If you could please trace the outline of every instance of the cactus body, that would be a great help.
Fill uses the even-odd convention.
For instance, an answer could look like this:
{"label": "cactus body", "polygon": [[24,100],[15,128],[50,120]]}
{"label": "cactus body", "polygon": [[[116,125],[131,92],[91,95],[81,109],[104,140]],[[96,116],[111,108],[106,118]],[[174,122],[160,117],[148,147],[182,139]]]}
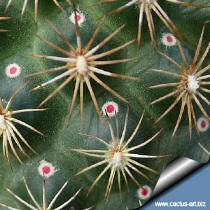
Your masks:
{"label": "cactus body", "polygon": [[[161,1],[125,0],[108,1],[88,0],[47,0],[37,1],[17,0],[9,1],[0,1],[0,33],[0,52],[0,139],[1,143],[0,156],[1,163],[0,168],[0,209],[46,209],[49,204],[51,209],[83,209],[88,208],[99,209],[134,209],[145,203],[148,199],[159,178],[159,173],[175,158],[185,156],[204,163],[209,159],[210,144],[209,140],[210,62],[209,54],[210,12],[208,0],[197,0],[184,2],[172,0]],[[15,138],[15,126],[5,122],[5,109],[12,95],[27,82],[26,88],[21,90],[7,111],[19,111],[17,129],[27,141],[28,145],[20,138]],[[12,172],[5,160],[5,156],[12,165]],[[144,113],[142,122],[138,119]],[[44,135],[36,135],[34,131]],[[80,189],[80,193],[74,195]]]}

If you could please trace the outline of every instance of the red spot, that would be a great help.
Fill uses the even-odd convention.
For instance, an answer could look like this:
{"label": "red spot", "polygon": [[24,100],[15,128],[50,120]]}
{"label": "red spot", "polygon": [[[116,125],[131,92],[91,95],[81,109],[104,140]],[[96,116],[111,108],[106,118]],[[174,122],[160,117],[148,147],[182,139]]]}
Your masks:
{"label": "red spot", "polygon": [[115,108],[111,103],[110,105],[108,105],[106,109],[108,113],[110,113],[114,112]]}
{"label": "red spot", "polygon": [[81,15],[76,15],[76,20],[79,21],[81,20]]}
{"label": "red spot", "polygon": [[148,190],[145,188],[143,188],[142,193],[143,196],[146,196],[148,194]]}
{"label": "red spot", "polygon": [[201,128],[205,128],[206,127],[206,123],[203,119],[201,123]]}
{"label": "red spot", "polygon": [[44,174],[49,174],[51,172],[51,168],[48,166],[44,166],[43,169],[42,169]]}
{"label": "red spot", "polygon": [[17,71],[17,67],[11,67],[10,70],[10,74],[15,74]]}
{"label": "red spot", "polygon": [[166,38],[168,42],[173,42],[173,38],[171,36],[167,36]]}

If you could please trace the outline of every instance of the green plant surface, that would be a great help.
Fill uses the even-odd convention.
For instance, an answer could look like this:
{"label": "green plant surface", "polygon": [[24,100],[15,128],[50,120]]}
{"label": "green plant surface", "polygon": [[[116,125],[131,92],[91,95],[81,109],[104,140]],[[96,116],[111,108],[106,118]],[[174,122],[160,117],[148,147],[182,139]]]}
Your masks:
{"label": "green plant surface", "polygon": [[[100,121],[86,86],[84,86],[84,129],[81,124],[79,98],[76,102],[70,125],[67,127],[68,116],[74,89],[75,81],[72,81],[62,90],[41,108],[49,108],[43,112],[35,112],[19,114],[19,119],[31,125],[46,135],[46,137],[42,137],[33,133],[29,129],[18,126],[18,128],[38,154],[33,154],[28,148],[21,144],[32,159],[26,159],[16,147],[18,153],[25,164],[20,164],[10,151],[13,171],[4,160],[2,145],[0,151],[0,202],[22,210],[28,209],[8,193],[4,188],[8,188],[30,203],[32,202],[25,188],[22,177],[25,177],[38,202],[42,204],[42,178],[38,173],[37,168],[41,159],[52,163],[58,170],[55,175],[47,179],[47,201],[49,202],[69,177],[70,182],[56,202],[57,206],[66,201],[82,187],[82,192],[64,209],[68,209],[73,206],[79,210],[93,206],[95,210],[112,209],[139,208],[139,199],[137,195],[138,186],[128,177],[130,193],[127,192],[125,183],[122,178],[122,199],[120,199],[117,178],[115,178],[112,190],[108,201],[104,201],[107,183],[109,178],[109,172],[105,174],[88,196],[86,192],[105,166],[100,166],[74,178],[70,178],[83,169],[97,162],[96,158],[87,156],[71,151],[70,148],[79,149],[103,149],[102,145],[93,139],[78,135],[78,133],[89,134],[110,142],[111,138],[109,129],[104,116],[104,124]],[[163,83],[174,82],[173,78],[150,71],[152,69],[158,69],[178,73],[177,68],[153,49],[146,20],[143,24],[141,45],[139,49],[136,42],[109,56],[104,57],[105,61],[137,57],[142,56],[142,60],[119,64],[101,66],[105,71],[140,78],[144,81],[132,81],[98,75],[101,80],[130,102],[130,109],[126,134],[126,140],[133,133],[142,114],[145,110],[144,117],[140,128],[132,141],[131,146],[139,145],[151,137],[161,129],[164,130],[155,139],[144,147],[134,151],[139,154],[152,155],[171,155],[160,159],[136,159],[141,163],[160,172],[166,167],[169,162],[179,157],[188,157],[203,163],[208,161],[209,157],[198,145],[199,141],[210,151],[210,144],[209,140],[210,130],[197,134],[194,124],[191,141],[189,133],[187,111],[185,110],[181,123],[174,137],[172,135],[180,110],[180,103],[159,122],[155,123],[158,118],[174,100],[174,96],[157,104],[149,105],[154,100],[170,92],[169,88],[152,89],[148,87]],[[61,11],[52,0],[39,1],[39,6],[37,23],[34,19],[34,1],[29,2],[23,19],[21,19],[22,0],[15,0],[5,14],[12,19],[0,21],[0,28],[7,29],[8,33],[0,33],[0,96],[5,104],[16,90],[26,82],[31,81],[15,99],[12,110],[35,108],[66,79],[65,78],[34,92],[30,92],[31,89],[58,75],[58,73],[51,73],[29,78],[25,78],[27,75],[60,66],[61,62],[28,56],[34,54],[60,56],[64,56],[34,36],[36,34],[64,49],[69,50],[65,44],[46,22],[45,17],[54,24],[76,48],[76,40],[75,25],[68,19],[74,10],[64,1],[59,1],[66,12]],[[191,63],[199,40],[204,21],[209,20],[210,8],[204,9],[187,7],[166,2],[161,0],[160,4],[186,39],[181,43],[189,64]],[[136,5],[106,18],[101,30],[93,45],[94,47],[119,27],[126,23],[125,28],[103,47],[97,53],[105,52],[136,38],[138,27],[138,10]],[[86,19],[80,28],[81,37],[83,47],[87,44],[101,20],[100,18],[108,12],[123,5],[126,1],[119,1],[95,7],[87,7],[99,1],[95,0],[82,1],[74,0],[76,7],[85,14]],[[91,79],[91,84],[100,108],[108,101],[115,101],[119,106],[119,133],[122,134],[127,105]],[[158,49],[182,65],[180,53],[177,46],[167,47],[162,44],[161,39],[163,33],[168,33],[168,28],[154,15]],[[154,182],[149,182],[134,171],[135,178],[143,185],[149,185],[153,190],[160,176],[142,169]],[[7,65],[17,63],[22,69],[20,76],[15,78],[10,78],[4,73]],[[200,57],[209,43],[210,27],[207,23],[204,35]],[[7,1],[0,1],[0,16],[5,16],[4,11]],[[208,54],[201,68],[209,65],[210,58]],[[195,110],[197,118],[203,115],[196,105]],[[207,0],[196,0],[192,3],[208,4]],[[201,102],[209,115],[209,104]],[[209,93],[205,93],[206,98],[210,100]],[[111,118],[112,124],[115,125],[115,119]],[[142,204],[148,200],[141,200]],[[0,210],[6,208],[0,206]]]}

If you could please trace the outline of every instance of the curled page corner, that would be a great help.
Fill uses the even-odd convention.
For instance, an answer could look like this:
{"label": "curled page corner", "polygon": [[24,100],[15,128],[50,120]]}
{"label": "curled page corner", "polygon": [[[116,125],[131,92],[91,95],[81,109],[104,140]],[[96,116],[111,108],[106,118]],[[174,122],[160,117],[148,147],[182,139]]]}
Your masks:
{"label": "curled page corner", "polygon": [[167,166],[167,168],[162,172],[154,190],[152,194],[152,198],[156,196],[170,187],[174,184],[179,181],[192,172],[204,165],[203,163],[200,163],[194,160],[184,157],[180,158],[175,160]]}

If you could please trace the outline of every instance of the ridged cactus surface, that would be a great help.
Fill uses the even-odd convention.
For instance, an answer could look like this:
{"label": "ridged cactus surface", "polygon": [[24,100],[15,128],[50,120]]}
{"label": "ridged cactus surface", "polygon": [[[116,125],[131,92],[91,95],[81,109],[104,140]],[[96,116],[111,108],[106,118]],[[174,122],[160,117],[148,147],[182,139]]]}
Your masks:
{"label": "ridged cactus surface", "polygon": [[34,0],[0,0],[0,138],[1,142],[0,157],[0,209],[87,209],[92,208],[97,210],[108,209],[136,209],[147,201],[158,180],[160,174],[169,162],[179,157],[187,157],[203,163],[208,161],[210,148],[209,136],[210,72],[209,42],[210,28],[210,11],[208,0],[189,0],[185,3],[173,0],[120,0],[112,1],[84,0],[42,0],[38,1]]}

